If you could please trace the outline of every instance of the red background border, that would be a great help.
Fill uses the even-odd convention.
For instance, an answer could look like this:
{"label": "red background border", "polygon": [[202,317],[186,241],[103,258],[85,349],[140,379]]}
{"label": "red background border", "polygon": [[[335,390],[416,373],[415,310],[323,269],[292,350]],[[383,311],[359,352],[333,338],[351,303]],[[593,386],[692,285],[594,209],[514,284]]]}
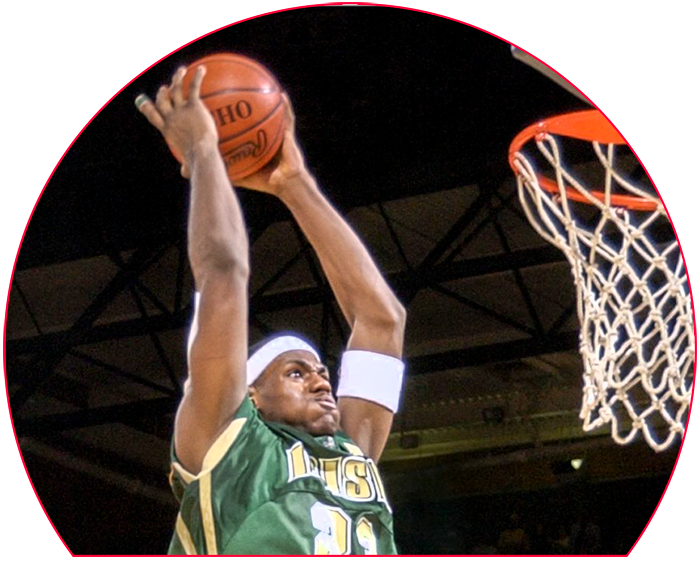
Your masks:
{"label": "red background border", "polygon": [[[636,154],[664,202],[687,264],[688,230],[688,4],[675,3],[372,3],[442,16],[474,27],[519,47],[564,77],[610,120]],[[182,47],[223,28],[258,16],[320,4],[291,3],[17,3],[17,252],[37,202],[54,171],[79,134],[115,95],[155,64]],[[629,554],[639,556],[688,556],[688,458],[687,433],[670,480],[654,514]],[[17,446],[17,556],[48,556],[71,555],[69,550],[56,531],[37,496]],[[34,141],[36,130],[45,130],[50,115],[51,142],[42,144],[39,154]]]}

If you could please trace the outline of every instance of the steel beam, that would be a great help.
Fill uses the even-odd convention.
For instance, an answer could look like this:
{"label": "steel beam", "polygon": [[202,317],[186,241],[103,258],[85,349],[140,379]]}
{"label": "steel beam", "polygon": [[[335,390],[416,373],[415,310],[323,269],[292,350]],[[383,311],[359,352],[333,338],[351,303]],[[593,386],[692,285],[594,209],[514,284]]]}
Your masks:
{"label": "steel beam", "polygon": [[[556,352],[578,349],[579,331],[570,331],[542,340],[534,337],[510,341],[407,358],[407,374],[414,376],[494,362],[504,362]],[[110,423],[121,423],[130,424],[140,419],[174,413],[180,398],[171,396],[135,401],[130,403],[82,410],[69,413],[41,416],[22,419],[15,419],[18,436],[42,435],[50,432],[70,430]]]}
{"label": "steel beam", "polygon": [[21,408],[41,384],[45,382],[52,374],[54,368],[65,356],[70,349],[82,343],[95,322],[114,299],[154,262],[160,258],[170,244],[162,242],[153,247],[145,247],[138,250],[134,253],[126,264],[97,296],[68,330],[61,333],[59,337],[54,340],[52,345],[41,345],[34,348],[35,355],[27,366],[21,372],[22,385],[11,398],[11,406],[15,413]]}
{"label": "steel beam", "polygon": [[[538,248],[514,251],[510,254],[503,254],[438,264],[426,270],[403,271],[388,276],[388,283],[396,289],[419,289],[426,288],[433,284],[506,272],[516,268],[523,269],[545,265],[565,262],[565,256],[553,246],[546,245]],[[92,327],[83,331],[75,340],[75,344],[89,344],[103,341],[149,334],[153,332],[180,329],[187,325],[191,316],[191,304],[172,314],[154,314],[149,317],[122,321]],[[312,287],[257,297],[251,304],[251,314],[269,312],[298,307],[320,304],[324,303],[325,291],[324,287]],[[40,352],[44,349],[53,348],[62,343],[67,335],[64,331],[6,341],[6,349],[9,356]]]}
{"label": "steel beam", "polygon": [[407,372],[411,375],[422,375],[446,370],[486,364],[496,362],[507,362],[550,353],[574,350],[578,348],[579,338],[579,330],[557,334],[543,339],[535,337],[507,341],[475,347],[468,347],[466,340],[464,348],[416,357],[407,358]]}
{"label": "steel beam", "polygon": [[162,397],[109,406],[86,409],[74,412],[15,419],[15,426],[18,437],[44,435],[50,432],[57,432],[114,423],[120,423],[129,424],[135,420],[147,417],[154,417],[175,412],[179,399],[174,397]]}

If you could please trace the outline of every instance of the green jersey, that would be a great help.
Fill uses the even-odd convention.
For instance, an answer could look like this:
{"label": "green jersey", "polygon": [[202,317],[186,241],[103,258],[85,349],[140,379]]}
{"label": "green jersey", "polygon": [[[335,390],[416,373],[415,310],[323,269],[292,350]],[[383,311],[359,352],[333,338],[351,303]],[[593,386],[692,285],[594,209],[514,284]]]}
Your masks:
{"label": "green jersey", "polygon": [[395,554],[392,518],[383,485],[374,462],[363,455],[347,436],[339,433],[332,437],[314,437],[285,425],[264,422],[247,396],[235,417],[205,456],[201,472],[195,476],[182,467],[173,453],[170,483],[181,505],[168,554],[268,554],[291,555],[320,554]]}

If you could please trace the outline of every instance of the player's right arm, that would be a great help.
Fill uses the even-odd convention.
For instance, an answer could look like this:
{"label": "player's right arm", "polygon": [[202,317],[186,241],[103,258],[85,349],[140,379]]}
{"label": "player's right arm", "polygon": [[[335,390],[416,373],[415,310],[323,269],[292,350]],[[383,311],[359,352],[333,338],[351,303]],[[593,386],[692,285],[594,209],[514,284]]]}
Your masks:
{"label": "player's right arm", "polygon": [[246,376],[248,303],[247,292],[249,271],[247,234],[241,209],[218,150],[218,136],[213,119],[198,96],[204,71],[201,67],[191,83],[187,101],[182,95],[183,68],[178,71],[169,87],[161,86],[154,104],[145,97],[138,101],[139,109],[162,134],[167,142],[184,159],[183,174],[189,175],[191,187],[188,226],[188,254],[198,296],[188,349],[189,378],[185,384],[183,397],[176,416],[174,438],[176,453],[181,464],[191,473],[198,474],[206,453],[240,406],[247,392]]}
{"label": "player's right arm", "polygon": [[294,115],[289,98],[285,96],[287,119],[284,141],[278,158],[258,172],[239,181],[241,186],[271,194],[279,198],[288,208],[314,249],[342,312],[351,328],[351,332],[343,362],[346,373],[341,373],[341,380],[358,379],[349,372],[361,373],[363,381],[339,386],[338,407],[341,413],[341,428],[360,448],[364,454],[378,461],[387,441],[392,424],[403,372],[402,358],[406,317],[406,311],[387,283],[363,242],[321,191],[307,167],[296,136]]}

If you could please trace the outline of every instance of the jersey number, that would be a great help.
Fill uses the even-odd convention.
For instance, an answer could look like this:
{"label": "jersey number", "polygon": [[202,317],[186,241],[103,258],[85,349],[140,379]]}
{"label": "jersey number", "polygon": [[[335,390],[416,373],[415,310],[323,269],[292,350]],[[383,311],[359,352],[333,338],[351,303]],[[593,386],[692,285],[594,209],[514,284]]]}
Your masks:
{"label": "jersey number", "polygon": [[[312,526],[320,532],[315,536],[314,555],[345,555],[351,552],[351,519],[342,509],[317,502],[310,508]],[[372,555],[377,554],[376,539],[373,532],[372,524],[365,517],[361,517],[357,522],[355,530],[357,539],[365,554]]]}

